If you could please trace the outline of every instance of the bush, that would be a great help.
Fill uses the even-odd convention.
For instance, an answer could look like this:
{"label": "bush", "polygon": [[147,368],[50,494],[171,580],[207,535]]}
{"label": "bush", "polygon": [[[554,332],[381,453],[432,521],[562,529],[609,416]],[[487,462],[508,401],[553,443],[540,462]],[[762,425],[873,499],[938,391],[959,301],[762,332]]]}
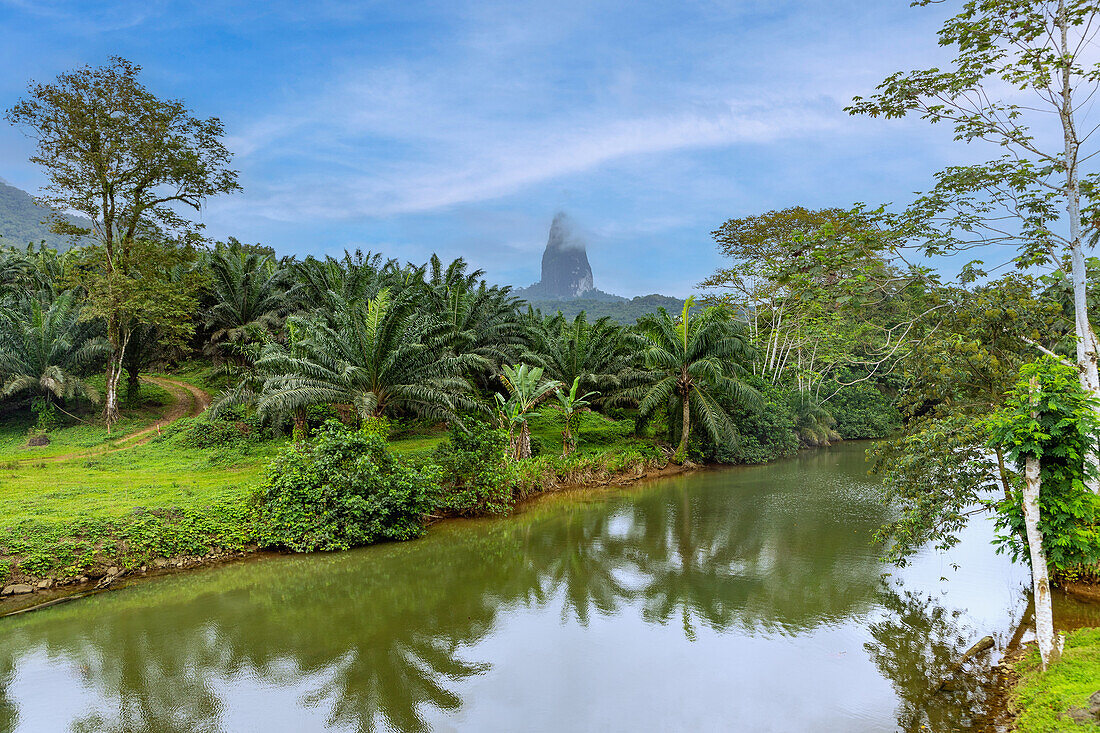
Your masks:
{"label": "bush", "polygon": [[235,407],[220,412],[217,417],[208,412],[199,417],[186,421],[180,419],[182,436],[179,442],[188,447],[201,449],[212,448],[233,448],[256,442],[262,439],[264,435],[263,428],[258,417],[254,413],[250,415]]}
{"label": "bush", "polygon": [[339,550],[387,539],[406,540],[422,535],[424,516],[430,509],[438,493],[438,469],[433,466],[418,467],[392,456],[384,439],[389,427],[383,421],[371,420],[361,431],[350,430],[339,422],[330,420],[322,425],[311,443],[299,443],[284,449],[272,463],[257,494],[257,535],[261,545],[283,547],[299,552]]}
{"label": "bush", "polygon": [[873,384],[865,382],[845,386],[826,405],[836,420],[835,429],[843,439],[881,438],[889,436],[901,428],[901,416],[891,399]]}
{"label": "bush", "polygon": [[740,437],[736,443],[715,446],[708,440],[703,440],[699,448],[702,458],[723,463],[761,463],[795,454],[801,445],[795,432],[796,426],[795,419],[787,392],[764,380],[754,377],[745,380],[760,393],[765,403],[759,410],[735,405],[729,406],[729,411]]}
{"label": "bush", "polygon": [[439,467],[442,487],[438,505],[443,510],[463,515],[507,513],[513,505],[516,474],[514,464],[507,459],[508,437],[506,432],[474,419],[467,419],[465,429],[452,424],[448,441],[436,449],[433,459]]}

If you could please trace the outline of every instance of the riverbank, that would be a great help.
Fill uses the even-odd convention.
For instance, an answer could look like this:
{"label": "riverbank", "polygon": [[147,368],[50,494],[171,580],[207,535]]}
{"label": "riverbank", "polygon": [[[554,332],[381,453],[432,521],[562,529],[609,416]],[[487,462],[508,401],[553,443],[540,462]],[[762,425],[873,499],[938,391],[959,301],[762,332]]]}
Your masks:
{"label": "riverbank", "polygon": [[[0,516],[8,519],[0,553],[0,616],[128,584],[135,580],[236,561],[263,553],[255,541],[254,487],[270,459],[286,441],[229,446],[215,451],[196,449],[186,444],[191,424],[183,419],[175,428],[124,454],[105,452],[66,468],[66,462],[33,464],[40,471],[49,471],[50,476],[22,476],[7,486],[24,490],[7,492],[0,502]],[[542,455],[521,463],[516,488],[517,506],[538,495],[580,488],[620,487],[690,471],[693,465],[674,466],[653,442],[629,438],[581,451],[569,457]],[[394,452],[415,459],[442,441],[443,435],[414,435],[390,443]],[[41,485],[78,484],[71,489],[43,493]],[[433,512],[430,523],[446,518]],[[609,421],[610,429],[621,432],[621,426]]]}
{"label": "riverbank", "polygon": [[1012,729],[1018,733],[1052,733],[1060,731],[1100,731],[1100,628],[1081,628],[1067,634],[1062,657],[1045,672],[1041,670],[1038,650],[1032,645],[1022,650],[1015,658],[1007,660],[1008,674],[1006,694],[1008,713],[1014,718]]}

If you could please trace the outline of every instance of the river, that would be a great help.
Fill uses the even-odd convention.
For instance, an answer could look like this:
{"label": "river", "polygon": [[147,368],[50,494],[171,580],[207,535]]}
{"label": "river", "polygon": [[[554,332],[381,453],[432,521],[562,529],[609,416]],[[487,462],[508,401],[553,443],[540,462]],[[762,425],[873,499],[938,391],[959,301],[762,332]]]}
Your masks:
{"label": "river", "polygon": [[991,633],[1002,647],[1016,631],[1026,607],[1027,570],[992,552],[990,522],[980,518],[947,555],[926,551],[903,571],[884,567],[868,538],[888,516],[879,485],[865,474],[864,444],[845,444],[763,466],[699,472],[630,489],[583,492],[541,502],[508,519],[444,522],[421,540],[328,555],[269,557],[150,581],[34,613],[0,620],[0,731],[564,731],[954,731],[970,729],[986,694],[969,674],[940,694],[932,692],[954,661],[977,638]]}

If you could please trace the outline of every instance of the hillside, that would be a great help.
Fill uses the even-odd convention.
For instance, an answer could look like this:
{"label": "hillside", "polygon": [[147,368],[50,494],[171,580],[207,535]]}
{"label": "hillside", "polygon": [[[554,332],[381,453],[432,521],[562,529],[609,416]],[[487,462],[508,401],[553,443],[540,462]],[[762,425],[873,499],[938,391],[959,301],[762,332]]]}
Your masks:
{"label": "hillside", "polygon": [[[36,204],[32,196],[26,192],[8,184],[0,178],[0,246],[23,247],[31,243],[37,244],[41,242],[63,251],[68,249],[72,244],[71,238],[53,233],[45,222],[50,210]],[[72,222],[82,226],[88,226],[88,221],[75,217],[68,217]]]}
{"label": "hillside", "polygon": [[671,312],[679,312],[683,309],[684,300],[669,296],[652,294],[629,299],[621,298],[617,300],[586,298],[577,298],[565,300],[542,300],[528,299],[528,303],[533,307],[542,311],[545,316],[559,311],[568,318],[572,318],[583,310],[590,321],[607,315],[621,324],[633,325],[642,314],[655,312],[659,306]]}

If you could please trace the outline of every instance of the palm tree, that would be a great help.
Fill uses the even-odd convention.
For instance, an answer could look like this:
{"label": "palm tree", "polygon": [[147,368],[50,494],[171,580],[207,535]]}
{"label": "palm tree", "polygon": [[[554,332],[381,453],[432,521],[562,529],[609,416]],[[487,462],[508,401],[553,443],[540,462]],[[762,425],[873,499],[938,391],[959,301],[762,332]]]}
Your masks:
{"label": "palm tree", "polygon": [[526,341],[526,333],[517,313],[519,299],[512,295],[510,287],[489,286],[483,279],[484,270],[467,271],[467,263],[461,258],[454,260],[444,269],[438,257],[433,254],[429,264],[430,275],[426,283],[429,310],[446,325],[453,353],[472,353],[484,359],[487,367],[482,371],[487,375],[499,370],[506,361],[517,357]]}
{"label": "palm tree", "polygon": [[247,351],[243,346],[255,340],[257,335],[277,332],[289,311],[288,272],[278,264],[272,256],[232,244],[216,248],[209,259],[211,303],[204,313],[205,326],[210,331],[209,342],[211,346],[229,352],[228,362],[240,362]]}
{"label": "palm tree", "polygon": [[48,304],[37,298],[24,299],[0,311],[0,376],[3,398],[22,392],[29,392],[47,399],[67,400],[79,395],[98,403],[99,394],[79,376],[78,369],[91,361],[107,354],[107,341],[95,335],[90,323],[80,319],[80,307],[71,293],[65,292]]}
{"label": "palm tree", "polygon": [[531,457],[530,432],[527,419],[538,414],[534,411],[537,406],[561,388],[561,383],[555,380],[543,381],[543,368],[521,364],[514,366],[504,365],[500,379],[509,394],[508,399],[498,393],[494,395],[498,404],[498,416],[508,431],[512,453],[517,460]]}
{"label": "palm tree", "polygon": [[266,377],[258,405],[261,413],[291,413],[312,405],[351,405],[361,420],[400,410],[443,419],[455,419],[458,408],[474,409],[464,371],[476,361],[469,355],[454,355],[445,348],[445,339],[439,328],[417,326],[422,319],[409,298],[391,298],[389,290],[383,288],[374,299],[348,302],[331,292],[336,307],[330,312],[288,318],[290,345],[267,344],[255,366]]}
{"label": "palm tree", "polygon": [[559,404],[552,404],[551,407],[561,413],[563,417],[563,431],[562,435],[563,449],[563,456],[568,456],[576,446],[576,440],[572,432],[572,421],[578,413],[588,411],[590,403],[589,398],[598,396],[598,392],[590,392],[577,396],[580,378],[576,376],[568,393],[559,388],[555,394]]}
{"label": "palm tree", "polygon": [[295,264],[293,275],[299,286],[294,300],[300,310],[332,312],[340,303],[357,301],[376,296],[379,291],[388,284],[395,284],[395,274],[401,270],[394,259],[384,261],[381,254],[357,251],[353,254],[348,252],[339,260],[327,255],[323,261],[309,256],[303,261]]}
{"label": "palm tree", "polygon": [[814,447],[829,445],[831,441],[839,439],[839,435],[835,430],[836,420],[829,411],[810,395],[800,392],[793,392],[789,399],[795,423],[795,431],[802,443],[808,446]]}
{"label": "palm tree", "polygon": [[715,442],[736,439],[737,431],[723,403],[727,401],[754,405],[760,401],[758,393],[738,378],[746,373],[744,364],[752,360],[752,350],[745,327],[734,319],[727,309],[719,307],[710,307],[697,314],[691,313],[695,298],[689,297],[679,318],[674,318],[663,308],[639,319],[637,327],[645,343],[643,354],[646,367],[656,373],[656,382],[634,390],[641,395],[639,413],[644,419],[678,397],[682,414],[682,433],[675,460],[684,460],[690,435],[692,409],[696,414],[704,429]]}
{"label": "palm tree", "polygon": [[645,345],[641,343],[636,333],[605,316],[590,323],[583,311],[570,321],[560,313],[544,320],[535,312],[529,311],[527,315],[530,347],[523,355],[523,361],[543,367],[548,376],[570,385],[579,378],[581,390],[599,390],[603,397],[601,404],[612,404],[628,389],[641,383],[645,375],[639,367],[638,354]]}

